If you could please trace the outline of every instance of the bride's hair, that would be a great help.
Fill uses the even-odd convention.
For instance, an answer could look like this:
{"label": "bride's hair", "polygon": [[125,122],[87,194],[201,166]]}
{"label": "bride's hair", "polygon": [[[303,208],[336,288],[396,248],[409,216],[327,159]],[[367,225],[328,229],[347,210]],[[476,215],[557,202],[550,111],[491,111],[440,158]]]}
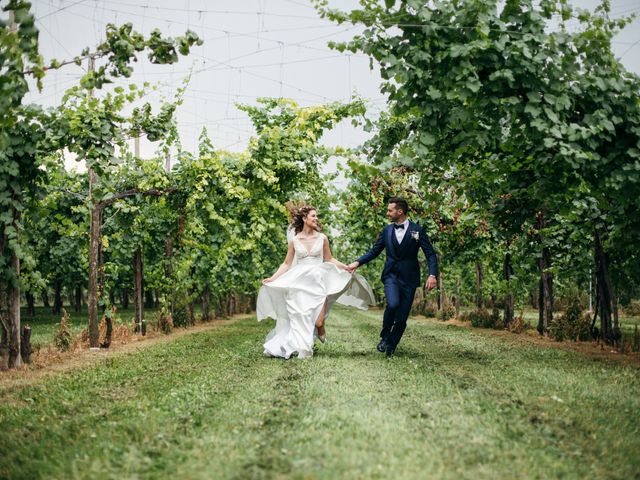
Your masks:
{"label": "bride's hair", "polygon": [[[304,218],[312,211],[317,211],[317,209],[311,205],[307,205],[301,202],[300,203],[292,202],[287,202],[285,205],[289,212],[290,216],[290,225],[294,230],[296,234],[303,230],[304,224]],[[322,228],[318,221],[318,231]]]}

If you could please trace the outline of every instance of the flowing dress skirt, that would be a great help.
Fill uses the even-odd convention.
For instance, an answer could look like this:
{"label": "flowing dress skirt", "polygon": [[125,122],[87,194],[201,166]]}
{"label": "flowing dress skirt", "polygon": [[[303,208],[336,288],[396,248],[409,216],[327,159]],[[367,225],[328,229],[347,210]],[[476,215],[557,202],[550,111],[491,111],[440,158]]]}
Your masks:
{"label": "flowing dress skirt", "polygon": [[327,317],[332,304],[336,302],[362,309],[375,304],[375,299],[371,287],[361,275],[348,273],[331,262],[315,263],[299,263],[275,280],[262,286],[259,292],[257,302],[257,317],[259,321],[268,318],[276,319],[276,326],[267,336],[264,346],[264,353],[269,356],[289,358],[296,352],[300,358],[313,356],[313,350],[315,323],[326,300],[327,304]]}

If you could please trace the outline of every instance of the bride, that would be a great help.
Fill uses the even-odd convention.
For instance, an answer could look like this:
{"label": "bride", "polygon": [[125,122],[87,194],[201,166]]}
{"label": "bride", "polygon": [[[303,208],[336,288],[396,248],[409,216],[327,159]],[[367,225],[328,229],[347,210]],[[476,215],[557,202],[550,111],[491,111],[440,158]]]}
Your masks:
{"label": "bride", "polygon": [[335,302],[364,309],[375,303],[374,296],[370,286],[363,277],[346,271],[346,265],[333,258],[327,237],[321,233],[316,208],[309,206],[303,206],[293,210],[291,225],[294,234],[288,242],[288,250],[285,260],[276,272],[271,277],[264,279],[257,300],[257,315],[258,321],[268,318],[276,319],[276,326],[267,336],[264,345],[264,354],[275,357],[288,358],[295,354],[300,358],[313,356],[314,332],[323,344],[326,339],[324,324],[331,305]]}

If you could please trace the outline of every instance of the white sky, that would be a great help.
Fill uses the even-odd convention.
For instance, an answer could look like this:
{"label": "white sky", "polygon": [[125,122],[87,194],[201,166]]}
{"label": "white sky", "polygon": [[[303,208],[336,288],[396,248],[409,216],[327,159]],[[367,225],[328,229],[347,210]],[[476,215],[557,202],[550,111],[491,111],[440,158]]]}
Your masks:
{"label": "white sky", "polygon": [[[132,81],[160,83],[160,92],[170,96],[192,69],[193,73],[184,102],[176,116],[184,149],[195,151],[199,132],[205,125],[216,148],[243,151],[254,132],[246,115],[235,108],[234,103],[255,103],[255,98],[266,96],[292,98],[304,106],[338,100],[348,101],[353,91],[369,101],[371,114],[379,112],[385,101],[379,91],[380,78],[377,70],[370,71],[368,58],[360,54],[340,53],[327,48],[327,41],[348,39],[359,30],[349,24],[340,26],[319,18],[307,0],[32,0],[43,58],[71,59],[86,46],[93,47],[103,39],[106,24],[131,22],[136,30],[146,34],[158,27],[165,36],[178,36],[190,28],[204,40],[204,44],[172,66],[153,65],[144,60],[134,65]],[[65,90],[76,83],[86,68],[72,65],[47,74],[42,92],[35,91],[25,100],[49,106],[57,104]],[[640,74],[640,20],[636,20],[615,39],[614,51],[630,71]],[[325,137],[325,143],[332,145],[355,146],[367,139],[367,134],[344,122]],[[640,0],[612,0],[612,17],[640,13]],[[332,6],[344,9],[356,8],[357,0],[329,0]],[[141,153],[144,158],[153,155],[155,146],[143,140]],[[598,2],[594,0],[574,0],[572,5],[592,9]]]}

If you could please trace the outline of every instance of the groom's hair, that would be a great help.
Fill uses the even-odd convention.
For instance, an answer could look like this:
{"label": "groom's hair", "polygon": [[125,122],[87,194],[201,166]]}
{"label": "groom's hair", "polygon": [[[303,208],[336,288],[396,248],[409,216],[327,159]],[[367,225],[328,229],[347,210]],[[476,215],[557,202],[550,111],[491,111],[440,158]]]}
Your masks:
{"label": "groom's hair", "polygon": [[408,213],[408,203],[404,198],[400,197],[391,197],[388,202],[389,204],[394,203],[396,207],[396,209],[402,209],[404,214],[407,215]]}

